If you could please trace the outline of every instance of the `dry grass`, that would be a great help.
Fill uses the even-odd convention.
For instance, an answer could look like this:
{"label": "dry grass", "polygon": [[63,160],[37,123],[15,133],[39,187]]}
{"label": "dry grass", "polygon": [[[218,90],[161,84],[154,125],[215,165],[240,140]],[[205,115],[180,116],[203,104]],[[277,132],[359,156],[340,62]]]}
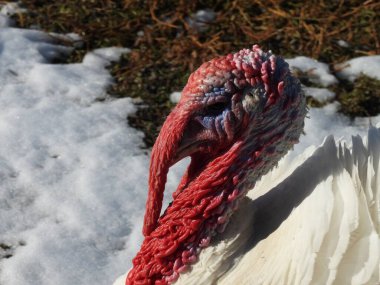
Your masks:
{"label": "dry grass", "polygon": [[354,83],[346,82],[345,87],[346,88],[339,93],[339,100],[342,105],[341,111],[348,116],[352,117],[360,116],[364,117],[369,116],[374,116],[380,113],[380,81],[374,80],[373,79],[363,75],[362,75],[356,79]]}
{"label": "dry grass", "polygon": [[[380,54],[380,1],[304,1],[256,0],[248,1],[226,0],[206,0],[190,1],[184,0],[152,1],[126,0],[122,1],[90,0],[83,1],[73,0],[51,1],[25,0],[21,2],[31,13],[16,15],[18,25],[24,27],[36,26],[47,31],[63,33],[74,32],[82,36],[84,40],[84,48],[75,50],[70,61],[79,61],[86,51],[105,46],[126,46],[131,48],[132,52],[124,57],[122,62],[112,68],[117,83],[111,91],[115,96],[129,96],[142,99],[149,107],[138,112],[134,118],[129,118],[131,124],[145,131],[147,146],[151,145],[164,118],[172,106],[168,100],[168,95],[173,91],[182,89],[190,72],[205,60],[258,43],[266,49],[272,49],[274,53],[286,56],[305,55],[333,64],[356,56]],[[215,20],[206,24],[201,32],[191,27],[190,20],[199,9],[212,9],[215,13]],[[346,41],[349,46],[343,47],[338,44],[340,39]]]}

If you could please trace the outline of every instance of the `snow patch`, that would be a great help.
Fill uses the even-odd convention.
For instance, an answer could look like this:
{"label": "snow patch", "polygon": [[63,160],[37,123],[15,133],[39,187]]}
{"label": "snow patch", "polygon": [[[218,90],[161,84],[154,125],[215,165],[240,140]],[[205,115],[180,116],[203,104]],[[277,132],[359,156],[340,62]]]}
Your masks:
{"label": "snow patch", "polygon": [[141,150],[142,134],[126,125],[126,117],[135,110],[130,98],[114,100],[107,95],[106,89],[113,80],[104,66],[116,59],[127,50],[115,48],[95,50],[85,63],[71,64],[48,64],[52,55],[64,51],[68,54],[72,50],[55,44],[50,36],[42,32],[5,28],[0,31],[0,41],[2,45],[0,56],[0,188],[0,242],[11,246],[9,258],[0,260],[0,283],[8,285],[27,284],[110,284],[116,274],[123,271],[137,249],[142,237],[140,230],[145,204],[148,158]]}
{"label": "snow patch", "polygon": [[292,59],[286,59],[292,71],[300,70],[302,72],[307,74],[312,82],[319,84],[325,87],[335,84],[339,81],[332,75],[327,64],[318,61],[314,59],[303,56],[299,56]]}
{"label": "snow patch", "polygon": [[181,92],[174,92],[170,94],[170,98],[169,96],[171,102],[175,104],[177,104],[180,100],[181,96]]}
{"label": "snow patch", "polygon": [[126,48],[102,48],[93,51],[86,54],[83,60],[83,64],[85,65],[94,67],[97,66],[100,68],[102,68],[106,67],[112,62],[118,61],[120,57],[122,54],[130,52],[130,49]]}
{"label": "snow patch", "polygon": [[0,4],[0,28],[3,28],[11,26],[13,23],[13,21],[8,17],[11,16],[18,13],[22,13],[26,12],[26,9],[21,8],[19,5],[19,3],[13,2],[9,2],[11,3]]}
{"label": "snow patch", "polygon": [[332,101],[335,97],[335,93],[325,88],[304,87],[303,87],[303,89],[305,92],[305,94],[312,97],[316,100],[321,103],[326,103],[324,102]]}
{"label": "snow patch", "polygon": [[340,71],[336,73],[340,78],[347,79],[353,81],[362,74],[364,74],[375,79],[380,80],[380,55],[373,56],[367,56],[355,58],[342,63],[335,66],[335,69]]}
{"label": "snow patch", "polygon": [[199,10],[194,14],[190,17],[187,17],[186,20],[190,27],[196,31],[198,32],[202,32],[206,30],[207,30],[209,24],[213,22],[215,19],[217,15],[216,14],[213,10],[209,9],[205,9],[203,10]]}

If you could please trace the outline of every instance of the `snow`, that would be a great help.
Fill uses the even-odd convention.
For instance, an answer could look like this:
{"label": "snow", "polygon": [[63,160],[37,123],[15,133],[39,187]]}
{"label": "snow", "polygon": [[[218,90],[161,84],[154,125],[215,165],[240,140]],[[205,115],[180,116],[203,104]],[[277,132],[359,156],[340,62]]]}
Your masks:
{"label": "snow", "polygon": [[343,40],[338,40],[337,43],[338,45],[345,48],[349,48],[350,47],[349,43]]}
{"label": "snow", "polygon": [[[112,82],[108,71],[104,68],[107,59],[115,59],[125,50],[113,48],[91,52],[81,64],[54,65],[45,63],[52,53],[59,52],[65,48],[44,42],[46,35],[37,32],[13,29],[0,30],[0,37],[3,47],[0,57],[0,88],[1,92],[0,137],[1,176],[0,213],[2,220],[0,227],[0,243],[12,246],[14,255],[10,258],[1,260],[0,284],[109,284],[115,275],[114,270],[124,268],[125,264],[115,262],[119,251],[129,244],[138,244],[141,220],[144,204],[148,163],[147,158],[140,150],[142,134],[127,126],[124,118],[135,109],[129,99],[111,100],[104,89]],[[124,260],[131,260],[131,252],[127,249]]]}
{"label": "snow", "polygon": [[10,16],[18,13],[22,13],[26,12],[26,9],[21,8],[18,3],[14,2],[9,2],[11,3],[6,3],[6,4],[1,6],[0,13],[1,14],[6,16]]}
{"label": "snow", "polygon": [[177,103],[180,101],[181,93],[182,92],[174,92],[172,93],[171,93],[169,97],[171,102],[176,104]]}
{"label": "snow", "polygon": [[[0,32],[0,257],[0,285],[41,284],[111,284],[116,277],[130,268],[132,258],[137,251],[142,240],[141,230],[145,205],[149,160],[149,156],[143,148],[143,134],[128,125],[126,117],[136,110],[131,98],[113,99],[107,93],[107,89],[112,83],[112,78],[106,67],[123,53],[128,52],[127,48],[105,48],[92,51],[85,56],[82,63],[68,64],[50,64],[53,59],[68,56],[73,49],[60,45],[55,37],[42,32],[7,27],[6,12],[1,12],[0,23],[3,27]],[[353,134],[365,134],[369,125],[380,121],[380,117],[358,119],[353,122],[336,112],[337,104],[333,103],[321,109],[311,109],[305,128],[305,134],[290,156],[302,153],[308,146],[321,144],[325,136],[331,134],[348,139]],[[324,87],[335,83],[336,79],[323,64],[306,57],[299,57],[290,60],[291,65],[309,71]],[[168,175],[168,192],[165,199],[166,204],[189,160],[184,160],[174,167]],[[72,40],[81,40],[77,36],[71,35]],[[378,65],[375,75],[379,76],[380,69]],[[179,94],[170,96],[178,100]],[[332,95],[323,95],[330,100]]]}
{"label": "snow", "polygon": [[106,67],[112,62],[118,61],[118,60],[123,53],[127,53],[131,50],[127,48],[121,48],[117,49],[113,48],[101,48],[86,54],[83,60],[83,64],[92,68],[98,66],[96,67],[102,68]]}
{"label": "snow", "polygon": [[365,118],[357,118],[353,121],[341,114],[337,113],[337,112],[340,103],[334,102],[321,108],[310,108],[308,116],[310,118],[305,120],[305,124],[304,131],[305,135],[301,136],[300,142],[295,146],[293,151],[288,154],[289,157],[294,157],[303,153],[304,150],[313,145],[318,146],[322,144],[325,137],[332,135],[338,140],[344,140],[348,142],[351,142],[351,137],[358,134],[362,136],[366,135],[370,126],[377,126],[380,122],[380,116]]}
{"label": "snow", "polygon": [[335,69],[338,70],[337,75],[342,78],[347,79],[352,81],[356,79],[360,74],[364,74],[375,79],[380,80],[380,74],[379,70],[380,64],[380,55],[376,55],[372,56],[365,56],[352,59],[340,64],[336,65]]}
{"label": "snow", "polygon": [[213,22],[215,19],[217,15],[213,10],[209,9],[205,9],[203,10],[199,10],[194,14],[191,15],[191,17],[186,17],[186,21],[190,27],[194,30],[198,32],[202,32],[207,30],[209,24]]}
{"label": "snow", "polygon": [[0,28],[6,27],[10,25],[11,24],[10,19],[6,16],[6,12],[0,11]]}
{"label": "snow", "polygon": [[18,3],[14,2],[10,2],[2,5],[0,3],[0,28],[6,27],[10,26],[13,22],[9,17],[17,13],[23,13],[27,10],[20,7],[19,7]]}
{"label": "snow", "polygon": [[303,90],[304,90],[306,95],[309,96],[313,97],[316,100],[321,103],[324,103],[333,100],[335,97],[335,93],[326,88],[305,87],[304,88],[303,86]]}
{"label": "snow", "polygon": [[337,79],[332,75],[327,64],[318,61],[304,56],[299,56],[292,59],[286,59],[291,69],[291,70],[295,71],[299,70],[304,73],[308,75],[310,79],[313,83],[319,84],[325,87],[332,85],[337,83]]}

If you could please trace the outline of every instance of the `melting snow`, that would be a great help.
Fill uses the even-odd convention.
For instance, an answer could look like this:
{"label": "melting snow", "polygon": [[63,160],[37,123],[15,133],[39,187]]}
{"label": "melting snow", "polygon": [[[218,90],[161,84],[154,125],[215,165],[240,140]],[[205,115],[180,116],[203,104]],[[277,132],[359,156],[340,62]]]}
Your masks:
{"label": "melting snow", "polygon": [[335,97],[335,93],[325,88],[304,87],[303,87],[303,91],[304,90],[306,95],[310,96],[317,100],[319,102],[324,103],[333,100]]}
{"label": "melting snow", "polygon": [[182,92],[174,92],[172,93],[171,93],[169,97],[171,102],[176,104],[177,103],[180,101],[181,93]]}
{"label": "melting snow", "polygon": [[[126,50],[113,48],[95,51],[87,55],[83,64],[54,65],[46,63],[55,53],[67,52],[67,48],[53,44],[47,35],[39,32],[14,29],[3,29],[0,33],[2,48],[0,56],[0,159],[1,190],[0,195],[0,243],[13,247],[13,257],[2,259],[0,265],[0,284],[110,284],[117,269],[122,270],[131,258],[139,241],[140,224],[144,206],[147,172],[147,157],[140,150],[142,134],[127,126],[125,117],[135,110],[129,98],[116,100],[108,98],[105,89],[112,82],[110,74],[104,67],[109,60],[113,60]],[[125,249],[123,263],[116,262],[118,253]]]}
{"label": "melting snow", "polygon": [[207,30],[209,24],[213,22],[215,19],[217,15],[216,14],[213,10],[209,9],[204,9],[206,10],[198,10],[194,15],[193,13],[191,17],[187,17],[186,20],[190,27],[196,31],[198,32],[202,32]]}
{"label": "melting snow", "polygon": [[302,72],[307,74],[312,82],[319,84],[325,87],[332,85],[337,83],[337,80],[330,72],[328,65],[324,63],[318,61],[304,56],[299,56],[292,59],[285,59],[289,64],[290,68],[294,71],[299,70]]}
{"label": "melting snow", "polygon": [[367,56],[355,58],[343,63],[336,65],[336,69],[340,71],[337,74],[339,77],[351,80],[352,81],[356,79],[361,73],[373,78],[380,80],[380,69],[379,71],[380,63],[380,55],[376,55],[374,56]]}

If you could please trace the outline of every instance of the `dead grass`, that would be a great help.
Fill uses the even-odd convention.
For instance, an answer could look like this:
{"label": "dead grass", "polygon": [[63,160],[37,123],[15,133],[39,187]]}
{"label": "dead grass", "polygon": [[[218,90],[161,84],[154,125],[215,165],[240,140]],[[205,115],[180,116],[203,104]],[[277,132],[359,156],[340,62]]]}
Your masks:
{"label": "dead grass", "polygon": [[343,113],[352,118],[359,116],[365,117],[368,116],[374,116],[380,113],[380,81],[372,79],[364,75],[362,75],[352,83],[347,81],[345,85],[344,83],[345,89],[339,92],[339,100],[341,104],[341,109]]}
{"label": "dead grass", "polygon": [[[83,37],[84,46],[73,53],[69,61],[79,61],[86,51],[105,46],[124,46],[132,48],[132,52],[124,57],[122,62],[113,67],[112,71],[116,78],[116,83],[111,91],[114,96],[129,96],[142,99],[147,107],[137,113],[135,117],[129,119],[131,124],[143,130],[146,135],[145,141],[148,146],[152,145],[159,127],[172,106],[168,100],[169,94],[173,91],[181,90],[185,83],[188,75],[205,60],[258,43],[266,49],[272,49],[274,53],[286,56],[305,55],[333,64],[356,56],[380,54],[380,3],[376,1],[305,1],[255,0],[249,1],[223,0],[173,1],[154,0],[148,1],[130,0],[118,1],[96,0],[66,0],[58,1],[24,0],[23,5],[31,12],[15,16],[20,27],[36,27],[52,32],[66,33],[75,32]],[[215,13],[215,19],[210,23],[206,23],[203,31],[198,31],[191,27],[190,20],[199,9],[212,9]],[[339,39],[347,42],[348,46],[339,45]]]}

